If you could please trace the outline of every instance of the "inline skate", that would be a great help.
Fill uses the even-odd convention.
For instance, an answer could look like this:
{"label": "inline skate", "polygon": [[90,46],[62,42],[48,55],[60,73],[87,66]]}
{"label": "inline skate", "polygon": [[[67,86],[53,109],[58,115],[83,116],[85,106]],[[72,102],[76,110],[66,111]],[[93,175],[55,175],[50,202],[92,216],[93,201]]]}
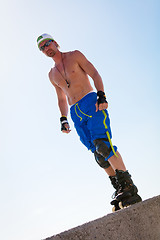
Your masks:
{"label": "inline skate", "polygon": [[116,170],[116,176],[112,177],[110,177],[111,182],[113,186],[116,190],[114,194],[112,196],[113,200],[111,201],[111,205],[113,205],[113,209],[112,210],[113,212],[129,206],[138,202],[142,201],[141,197],[138,194],[138,190],[136,186],[134,184],[128,171]]}

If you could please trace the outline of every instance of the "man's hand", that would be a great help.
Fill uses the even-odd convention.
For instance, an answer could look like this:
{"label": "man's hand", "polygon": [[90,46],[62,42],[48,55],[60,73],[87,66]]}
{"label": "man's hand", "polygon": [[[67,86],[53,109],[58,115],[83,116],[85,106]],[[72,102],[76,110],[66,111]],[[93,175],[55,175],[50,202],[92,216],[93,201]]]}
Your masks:
{"label": "man's hand", "polygon": [[64,128],[66,128],[61,131],[64,133],[69,133],[71,131],[70,128],[69,124],[65,123],[67,124],[64,124]]}
{"label": "man's hand", "polygon": [[61,125],[61,131],[64,133],[69,133],[71,131],[70,128],[68,121],[66,116],[62,116],[60,119]]}
{"label": "man's hand", "polygon": [[97,102],[96,105],[96,113],[99,109],[101,111],[107,109],[108,107],[108,102],[106,103],[100,103],[99,106]]}
{"label": "man's hand", "polygon": [[106,101],[106,97],[104,92],[100,91],[98,91],[97,94],[98,98],[96,104],[96,113],[98,110],[102,111],[100,110],[104,110],[108,108],[108,102]]}

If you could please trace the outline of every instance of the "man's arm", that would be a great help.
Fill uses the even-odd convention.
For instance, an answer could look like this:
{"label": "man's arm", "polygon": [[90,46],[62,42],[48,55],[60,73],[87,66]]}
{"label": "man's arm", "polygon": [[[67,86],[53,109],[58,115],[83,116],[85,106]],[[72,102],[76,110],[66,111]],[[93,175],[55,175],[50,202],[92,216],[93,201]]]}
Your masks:
{"label": "man's arm", "polygon": [[87,74],[93,79],[95,87],[96,87],[97,91],[104,91],[104,87],[101,76],[100,76],[98,72],[91,62],[90,63],[87,59],[80,51],[76,50],[75,52],[76,56],[76,58],[80,67],[84,70],[86,74]]}
{"label": "man's arm", "polygon": [[68,105],[67,101],[66,96],[62,90],[62,89],[56,86],[55,88],[57,95],[58,100],[58,104],[61,115],[62,116],[66,116],[67,118],[68,112]]}
{"label": "man's arm", "polygon": [[[54,82],[52,76],[51,72],[50,70],[49,77],[49,78],[51,82],[55,88],[57,95],[59,109],[61,114],[61,120],[62,118],[62,117],[66,117],[67,120],[68,110],[68,105],[67,101],[66,96],[62,89],[57,86]],[[68,123],[65,123],[64,125],[66,129],[67,130],[62,130],[63,132],[68,133],[72,130],[68,129],[70,128]]]}
{"label": "man's arm", "polygon": [[[87,74],[93,79],[95,87],[97,90],[98,93],[100,91],[104,93],[104,87],[102,79],[98,72],[91,62],[89,62],[83,54],[79,51],[75,51],[75,53],[77,56],[77,60],[80,66],[86,73]],[[109,103],[105,102],[98,104],[98,101],[96,104],[96,113],[99,110],[107,109],[108,108],[108,104]],[[104,96],[105,98],[105,95]]]}

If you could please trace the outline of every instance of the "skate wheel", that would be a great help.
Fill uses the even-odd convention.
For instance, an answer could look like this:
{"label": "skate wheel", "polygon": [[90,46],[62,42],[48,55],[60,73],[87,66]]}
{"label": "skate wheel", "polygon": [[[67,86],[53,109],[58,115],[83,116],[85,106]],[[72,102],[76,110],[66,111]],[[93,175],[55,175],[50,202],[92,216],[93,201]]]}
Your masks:
{"label": "skate wheel", "polygon": [[124,208],[122,202],[119,202],[119,206],[121,210],[122,209]]}
{"label": "skate wheel", "polygon": [[115,206],[112,208],[112,212],[115,212],[116,210]]}
{"label": "skate wheel", "polygon": [[119,202],[119,206],[121,210],[122,209],[129,207],[131,205],[128,204],[124,206],[123,207],[123,203],[121,202]]}
{"label": "skate wheel", "polygon": [[118,203],[112,208],[112,212],[115,212],[121,209],[118,204]]}

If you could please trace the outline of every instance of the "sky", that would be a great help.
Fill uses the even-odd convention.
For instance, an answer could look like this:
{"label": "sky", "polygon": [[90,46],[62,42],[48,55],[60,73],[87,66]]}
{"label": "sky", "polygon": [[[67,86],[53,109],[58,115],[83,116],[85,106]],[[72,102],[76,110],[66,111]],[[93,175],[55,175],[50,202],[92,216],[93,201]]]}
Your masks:
{"label": "sky", "polygon": [[110,202],[114,190],[105,172],[96,163],[92,154],[80,142],[70,117],[68,119],[72,130],[69,135],[60,132],[60,115],[55,91],[48,78],[48,73],[53,65],[52,59],[48,58],[37,49],[36,39],[40,34],[47,33],[53,36],[60,46],[62,53],[78,49],[92,62],[102,77],[109,106],[108,110],[110,115],[113,138],[113,144],[117,146],[143,200],[159,195],[160,169],[160,93],[160,50],[159,46],[160,38],[160,21],[159,12],[160,4],[159,0],[112,0],[101,0],[97,1],[89,0],[60,0],[56,1],[28,0],[1,1],[0,16],[0,25],[1,31],[0,44],[1,48],[0,63],[1,67],[0,76],[0,193],[0,239],[9,240],[40,240],[108,214],[112,212]]}

